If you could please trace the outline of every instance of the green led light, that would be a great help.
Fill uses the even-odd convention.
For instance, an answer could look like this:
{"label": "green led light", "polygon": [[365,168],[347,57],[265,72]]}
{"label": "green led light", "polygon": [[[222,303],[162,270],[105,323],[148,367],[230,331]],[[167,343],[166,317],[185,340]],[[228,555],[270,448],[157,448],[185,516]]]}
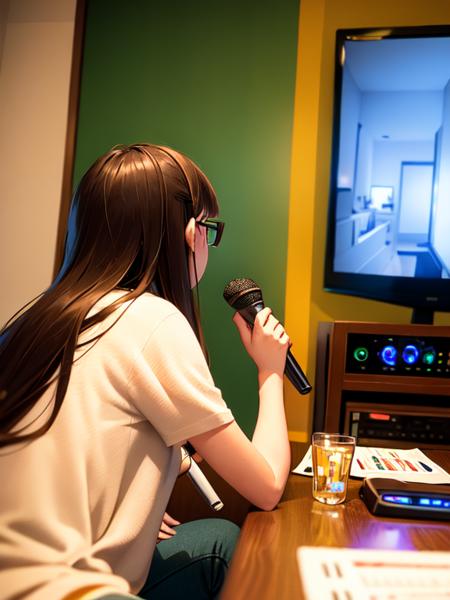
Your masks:
{"label": "green led light", "polygon": [[354,350],[353,355],[355,359],[359,362],[364,362],[368,357],[368,353],[369,355],[367,348],[363,347],[359,347]]}
{"label": "green led light", "polygon": [[435,359],[435,355],[433,352],[429,351],[428,351],[423,354],[423,362],[428,365],[434,364],[433,363]]}

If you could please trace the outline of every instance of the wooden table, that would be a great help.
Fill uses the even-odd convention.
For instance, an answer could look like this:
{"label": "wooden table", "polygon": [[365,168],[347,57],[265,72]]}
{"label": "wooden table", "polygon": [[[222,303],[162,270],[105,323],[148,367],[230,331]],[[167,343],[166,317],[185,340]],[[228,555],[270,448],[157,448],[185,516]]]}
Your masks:
{"label": "wooden table", "polygon": [[[296,549],[301,545],[402,550],[431,550],[450,551],[450,522],[384,518],[372,516],[358,495],[362,480],[350,480],[347,498],[343,505],[327,506],[313,500],[311,492],[312,478],[291,474],[282,500],[277,509],[271,512],[251,512],[246,517],[220,600],[300,600],[304,599],[296,558]],[[434,461],[450,472],[450,452],[441,450],[423,450]],[[307,445],[299,445],[293,453],[293,465],[297,464],[306,451]]]}

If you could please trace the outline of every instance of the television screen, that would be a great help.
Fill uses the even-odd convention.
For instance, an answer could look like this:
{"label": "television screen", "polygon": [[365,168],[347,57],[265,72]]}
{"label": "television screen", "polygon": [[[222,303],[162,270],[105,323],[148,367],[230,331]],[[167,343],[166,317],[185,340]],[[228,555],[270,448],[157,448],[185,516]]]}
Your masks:
{"label": "television screen", "polygon": [[450,26],[432,27],[337,31],[335,83],[333,152],[325,277],[325,289],[411,306],[425,311],[450,310]]}

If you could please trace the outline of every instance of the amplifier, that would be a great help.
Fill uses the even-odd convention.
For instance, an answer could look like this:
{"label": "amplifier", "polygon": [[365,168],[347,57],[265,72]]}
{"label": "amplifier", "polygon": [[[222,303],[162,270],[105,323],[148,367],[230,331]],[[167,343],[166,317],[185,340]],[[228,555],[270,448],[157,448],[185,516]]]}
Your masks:
{"label": "amplifier", "polygon": [[319,324],[316,369],[315,398],[312,429],[316,431],[338,432],[356,437],[359,445],[391,446],[409,448],[413,447],[450,449],[450,327],[426,325],[397,325],[340,321]]}
{"label": "amplifier", "polygon": [[353,436],[357,437],[362,445],[373,445],[374,440],[382,439],[402,442],[405,441],[415,445],[444,444],[450,446],[450,419],[449,410],[433,408],[431,415],[425,410],[416,410],[416,407],[410,406],[406,410],[393,405],[375,405],[367,406],[367,404],[357,405],[350,403],[346,407],[346,416],[344,429],[349,430]]}
{"label": "amplifier", "polygon": [[346,373],[385,374],[396,376],[405,376],[450,378],[450,338],[425,335],[416,332],[416,335],[397,335],[387,334],[349,333],[347,337],[346,354]]}

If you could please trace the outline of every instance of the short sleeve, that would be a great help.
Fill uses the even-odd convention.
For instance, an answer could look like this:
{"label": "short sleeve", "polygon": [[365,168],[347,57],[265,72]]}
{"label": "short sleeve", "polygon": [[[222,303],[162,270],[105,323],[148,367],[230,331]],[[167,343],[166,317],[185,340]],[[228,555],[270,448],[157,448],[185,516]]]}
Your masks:
{"label": "short sleeve", "polygon": [[189,323],[181,312],[177,311],[164,317],[148,338],[137,359],[131,385],[132,399],[138,409],[154,427],[168,446],[183,442],[190,438],[235,420],[222,397],[221,391],[215,386],[208,366],[199,343]]}

